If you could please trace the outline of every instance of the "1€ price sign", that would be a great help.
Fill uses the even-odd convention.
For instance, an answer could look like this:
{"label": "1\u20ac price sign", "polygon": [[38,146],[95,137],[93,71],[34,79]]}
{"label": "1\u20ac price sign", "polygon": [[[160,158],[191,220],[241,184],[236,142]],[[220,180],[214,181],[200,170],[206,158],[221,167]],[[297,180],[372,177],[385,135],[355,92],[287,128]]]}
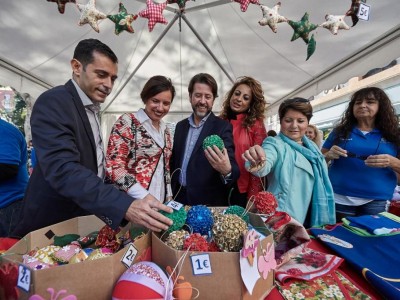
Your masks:
{"label": "1\u20ac price sign", "polygon": [[22,265],[19,265],[18,273],[18,277],[17,286],[18,287],[26,291],[27,292],[29,292],[31,280],[31,273],[30,269]]}
{"label": "1\u20ac price sign", "polygon": [[130,243],[128,248],[122,258],[121,261],[128,269],[132,264],[138,252],[138,251],[134,246],[132,243]]}
{"label": "1\u20ac price sign", "polygon": [[209,254],[197,254],[199,255],[194,255],[190,256],[191,260],[192,268],[194,276],[195,275],[210,275],[212,274],[211,265]]}
{"label": "1\u20ac price sign", "polygon": [[179,211],[183,205],[183,204],[180,203],[172,200],[170,201],[169,201],[166,205],[174,209],[175,210]]}

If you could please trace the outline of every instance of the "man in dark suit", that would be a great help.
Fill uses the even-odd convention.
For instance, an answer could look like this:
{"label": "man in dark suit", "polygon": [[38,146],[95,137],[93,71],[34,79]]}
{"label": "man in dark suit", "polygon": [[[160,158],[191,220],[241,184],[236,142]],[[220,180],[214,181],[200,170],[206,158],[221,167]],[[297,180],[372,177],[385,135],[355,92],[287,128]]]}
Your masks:
{"label": "man in dark suit", "polygon": [[172,209],[162,204],[154,198],[134,199],[113,186],[104,183],[104,153],[99,120],[96,111],[110,93],[117,77],[118,59],[109,47],[96,39],[87,39],[78,43],[71,61],[72,77],[64,86],[58,86],[43,93],[35,103],[31,118],[32,135],[38,162],[29,181],[25,196],[25,203],[21,221],[12,235],[20,237],[34,230],[78,216],[94,214],[115,230],[124,219],[157,231],[168,228],[171,223],[169,219],[160,214],[157,210],[172,212]]}
{"label": "man in dark suit", "polygon": [[[171,171],[177,170],[176,175],[172,175],[172,186],[175,200],[181,203],[191,205],[228,206],[228,194],[233,182],[237,180],[240,172],[234,157],[234,148],[232,130],[232,125],[228,122],[217,117],[211,111],[214,101],[217,96],[218,87],[216,81],[210,74],[200,73],[193,77],[188,85],[189,96],[193,111],[190,117],[181,121],[176,125],[173,149],[171,160]],[[222,138],[225,147],[222,152],[216,145],[203,150],[202,144],[205,138],[211,135],[217,135]]]}

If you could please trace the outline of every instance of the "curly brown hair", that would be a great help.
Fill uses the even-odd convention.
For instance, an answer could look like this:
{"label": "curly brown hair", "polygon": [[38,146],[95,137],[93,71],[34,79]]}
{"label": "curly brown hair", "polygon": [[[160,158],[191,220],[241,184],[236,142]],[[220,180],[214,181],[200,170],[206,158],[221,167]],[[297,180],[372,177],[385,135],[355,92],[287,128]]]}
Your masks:
{"label": "curly brown hair", "polygon": [[232,87],[225,96],[224,101],[222,105],[222,110],[219,116],[224,119],[228,119],[228,117],[232,112],[230,105],[230,100],[234,92],[239,85],[244,84],[248,86],[251,90],[252,94],[252,98],[250,104],[249,111],[246,113],[247,115],[242,124],[243,128],[249,128],[254,124],[256,120],[264,120],[265,116],[266,101],[265,99],[263,90],[260,82],[251,77],[247,76],[243,76],[238,78]]}
{"label": "curly brown hair", "polygon": [[337,126],[334,129],[336,136],[334,143],[338,142],[340,138],[348,138],[351,132],[352,128],[358,124],[358,122],[353,113],[353,108],[356,101],[367,99],[376,99],[379,104],[379,108],[375,118],[375,127],[381,131],[382,135],[387,141],[391,142],[397,146],[400,146],[400,132],[398,124],[399,120],[388,96],[383,90],[377,87],[368,87],[356,91],[352,96],[348,106]]}

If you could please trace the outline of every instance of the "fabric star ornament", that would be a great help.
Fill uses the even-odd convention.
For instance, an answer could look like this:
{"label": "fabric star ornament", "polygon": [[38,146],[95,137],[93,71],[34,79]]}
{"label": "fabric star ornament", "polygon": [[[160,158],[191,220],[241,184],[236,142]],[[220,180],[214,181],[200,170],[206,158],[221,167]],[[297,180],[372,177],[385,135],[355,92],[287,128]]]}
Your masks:
{"label": "fabric star ornament", "polygon": [[345,15],[351,17],[353,25],[351,26],[353,27],[358,23],[359,19],[357,15],[358,13],[361,2],[366,3],[366,0],[352,0],[352,3],[350,8],[346,13]]}
{"label": "fabric star ornament", "polygon": [[314,38],[314,34],[312,34],[312,35],[307,46],[307,56],[306,61],[310,58],[315,51],[316,49],[316,42]]}
{"label": "fabric star ornament", "polygon": [[148,18],[148,28],[150,33],[153,29],[156,23],[168,24],[168,22],[164,17],[162,14],[163,11],[167,5],[167,2],[166,2],[159,4],[154,3],[152,0],[148,0],[146,1],[147,9],[144,10],[139,12],[139,16],[144,18]]}
{"label": "fabric star ornament", "polygon": [[260,5],[259,0],[234,0],[234,2],[240,3],[241,11],[243,12],[247,11],[247,9],[250,3],[251,4],[255,4]]}
{"label": "fabric star ornament", "polygon": [[132,26],[132,22],[137,19],[138,15],[128,14],[128,13],[126,9],[122,3],[120,3],[119,6],[119,13],[114,15],[107,15],[107,18],[114,22],[115,24],[115,34],[118,35],[124,30],[129,32],[133,34],[134,30]]}
{"label": "fabric star ornament", "polygon": [[301,37],[307,45],[309,41],[309,33],[317,28],[319,26],[309,22],[309,14],[306,12],[300,21],[294,22],[296,21],[288,20],[289,25],[293,28],[294,32],[293,37],[292,35],[291,41],[293,41]]}
{"label": "fabric star ornament", "polygon": [[281,6],[281,2],[279,2],[272,8],[270,8],[264,5],[260,5],[261,10],[263,14],[263,18],[258,23],[262,26],[268,25],[275,34],[277,31],[277,23],[286,22],[287,22],[287,18],[283,17],[284,16],[279,15],[278,10],[279,10]]}
{"label": "fabric star ornament", "polygon": [[81,16],[78,25],[81,26],[85,24],[90,24],[90,25],[95,31],[99,33],[99,28],[97,23],[99,20],[107,18],[107,16],[103,13],[97,10],[95,6],[96,0],[89,0],[89,1],[86,5],[78,4],[77,5],[77,6],[81,13]]}
{"label": "fabric star ornament", "polygon": [[76,3],[76,0],[46,0],[49,2],[53,2],[57,3],[58,7],[58,11],[62,14],[64,14],[65,10],[65,7],[66,3]]}
{"label": "fabric star ornament", "polygon": [[178,5],[180,9],[184,9],[186,4],[186,2],[191,1],[189,0],[167,0],[167,3],[170,4],[176,4],[174,3],[178,4]]}
{"label": "fabric star ornament", "polygon": [[326,22],[322,23],[320,26],[325,28],[329,30],[332,34],[337,35],[338,30],[341,29],[348,30],[351,28],[345,23],[344,18],[345,17],[344,15],[340,16],[332,15],[326,15],[325,18]]}

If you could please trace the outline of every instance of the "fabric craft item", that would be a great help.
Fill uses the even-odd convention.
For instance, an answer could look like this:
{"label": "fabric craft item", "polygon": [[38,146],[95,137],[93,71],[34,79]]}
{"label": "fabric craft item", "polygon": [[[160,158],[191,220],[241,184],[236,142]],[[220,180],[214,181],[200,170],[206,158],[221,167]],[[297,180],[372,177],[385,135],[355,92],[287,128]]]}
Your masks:
{"label": "fabric craft item", "polygon": [[294,32],[291,41],[293,41],[301,37],[307,45],[309,41],[309,33],[317,28],[319,26],[309,22],[309,14],[306,12],[303,16],[301,20],[296,22],[291,20],[288,20],[289,25],[293,28]]}
{"label": "fabric craft item", "polygon": [[315,51],[316,47],[316,42],[314,36],[314,34],[312,34],[311,38],[309,40],[307,47],[307,56],[306,61],[310,58]]}
{"label": "fabric craft item", "polygon": [[81,237],[76,241],[82,246],[80,247],[84,248],[89,246],[96,241],[99,231],[94,231],[86,236]]}
{"label": "fabric craft item", "polygon": [[320,299],[349,300],[353,299],[362,300],[372,299],[364,293],[346,277],[337,271],[310,281],[298,280],[294,280],[284,286],[277,281],[277,286],[284,299],[289,300],[311,300]]}
{"label": "fabric craft item", "polygon": [[80,19],[78,25],[81,26],[85,24],[89,24],[95,31],[99,33],[98,21],[102,19],[103,19],[107,18],[106,14],[103,13],[97,10],[95,6],[96,2],[96,0],[89,0],[89,1],[86,5],[78,4],[77,5],[78,8],[81,13]]}
{"label": "fabric craft item", "polygon": [[[400,268],[392,266],[400,266],[400,259],[398,247],[400,243],[400,234],[381,236],[363,236],[349,230],[342,226],[337,226],[331,230],[312,228],[311,233],[320,240],[328,247],[334,251],[348,262],[358,272],[365,276],[365,271],[368,270],[376,275],[370,283],[383,295],[388,299],[400,299]],[[383,285],[392,287],[384,290],[378,288]],[[384,281],[387,283],[380,283]]]}
{"label": "fabric craft item", "polygon": [[113,254],[113,253],[110,249],[106,248],[100,248],[92,251],[88,257],[87,260],[95,260],[107,257]]}
{"label": "fabric craft item", "polygon": [[346,16],[350,16],[352,20],[353,25],[351,26],[353,27],[358,23],[359,19],[357,15],[358,15],[358,13],[361,1],[362,2],[366,3],[366,0],[362,1],[363,0],[351,0],[351,5],[350,9],[346,12]]}
{"label": "fabric craft item", "polygon": [[82,262],[82,261],[86,260],[89,256],[94,250],[95,249],[87,248],[86,249],[82,249],[77,253],[73,256],[72,257],[69,261],[70,264]]}
{"label": "fabric craft item", "polygon": [[49,2],[53,2],[57,3],[59,13],[64,14],[65,10],[65,5],[68,3],[76,3],[76,0],[46,0]]}
{"label": "fabric craft item", "polygon": [[243,12],[247,11],[249,4],[253,4],[260,5],[259,0],[234,0],[234,2],[240,3],[241,11]]}
{"label": "fabric craft item", "polygon": [[67,245],[74,241],[77,241],[80,237],[80,235],[76,234],[65,234],[67,235],[59,236],[54,236],[54,243],[52,243],[56,246],[58,246],[62,247]]}
{"label": "fabric craft item", "polygon": [[5,263],[0,266],[0,290],[3,290],[3,292],[5,299],[18,299],[19,297],[19,292],[17,287],[18,273],[18,265],[13,263]]}
{"label": "fabric craft item", "polygon": [[327,14],[325,17],[325,20],[327,20],[323,23],[319,25],[329,30],[332,34],[337,35],[338,30],[342,29],[343,30],[348,30],[351,28],[345,23],[344,18],[346,16],[342,15],[331,15]]}
{"label": "fabric craft item", "polygon": [[275,259],[276,259],[278,268],[283,264],[290,260],[293,257],[303,252],[307,245],[310,240],[310,238],[304,226],[294,219],[290,217],[290,215],[284,212],[277,212],[268,218],[265,223],[269,230],[273,233],[273,237],[275,242]]}
{"label": "fabric craft item", "polygon": [[327,254],[314,250],[308,249],[305,253],[300,253],[292,258],[287,262],[278,268],[275,273],[275,278],[283,284],[293,279],[306,280],[312,280],[319,277],[326,275],[337,269],[343,261],[343,259],[334,255]]}
{"label": "fabric craft item", "polygon": [[107,18],[114,22],[115,24],[115,34],[118,35],[123,31],[127,31],[134,34],[134,30],[132,26],[133,21],[137,19],[138,16],[133,14],[128,14],[127,10],[126,9],[122,3],[120,3],[119,6],[119,13],[114,15],[107,15]]}
{"label": "fabric craft item", "polygon": [[288,22],[287,18],[280,15],[279,16],[278,10],[279,10],[281,6],[281,2],[278,2],[273,8],[269,8],[269,7],[264,5],[260,5],[261,10],[263,15],[263,18],[257,23],[262,26],[268,25],[273,32],[276,33],[277,31],[277,24],[283,22]]}
{"label": "fabric craft item", "polygon": [[31,256],[34,258],[36,258],[41,261],[45,263],[53,265],[56,264],[56,263],[52,257],[52,253],[53,254],[61,249],[61,247],[57,246],[50,245],[37,250],[38,251]]}
{"label": "fabric craft item", "polygon": [[51,266],[55,266],[53,264],[51,265],[47,263],[45,263],[41,261],[36,258],[29,258],[25,257],[23,263],[24,265],[33,270],[38,270],[50,268]]}
{"label": "fabric craft item", "polygon": [[65,296],[63,295],[67,293],[67,290],[61,290],[56,293],[56,291],[52,288],[48,288],[47,291],[50,295],[50,298],[46,297],[43,297],[37,294],[32,295],[29,299],[30,300],[47,300],[45,299],[54,300],[77,300],[78,298],[74,295],[70,294]]}
{"label": "fabric craft item", "polygon": [[139,16],[148,19],[148,28],[150,33],[153,29],[156,23],[167,24],[168,24],[168,22],[164,17],[162,13],[166,6],[167,6],[167,2],[166,2],[159,4],[154,3],[153,0],[147,0],[146,3],[147,7],[146,9],[139,12]]}
{"label": "fabric craft item", "polygon": [[98,247],[107,248],[111,250],[113,252],[115,252],[120,248],[121,244],[121,239],[119,239],[121,228],[114,230],[110,227],[108,225],[104,225],[100,230],[96,240],[95,245]]}
{"label": "fabric craft item", "polygon": [[[392,218],[385,217],[390,213],[384,213],[386,214],[370,215],[366,215],[355,217],[347,217],[346,219],[349,221],[348,226],[366,230],[369,234],[376,235],[388,234],[395,233],[400,234],[400,218],[396,216],[392,215],[394,217]],[[397,219],[397,221],[394,220]]]}
{"label": "fabric craft item", "polygon": [[53,259],[61,264],[65,264],[69,263],[70,259],[76,254],[80,252],[81,250],[80,246],[72,244],[71,244],[61,248],[61,249],[51,255]]}

